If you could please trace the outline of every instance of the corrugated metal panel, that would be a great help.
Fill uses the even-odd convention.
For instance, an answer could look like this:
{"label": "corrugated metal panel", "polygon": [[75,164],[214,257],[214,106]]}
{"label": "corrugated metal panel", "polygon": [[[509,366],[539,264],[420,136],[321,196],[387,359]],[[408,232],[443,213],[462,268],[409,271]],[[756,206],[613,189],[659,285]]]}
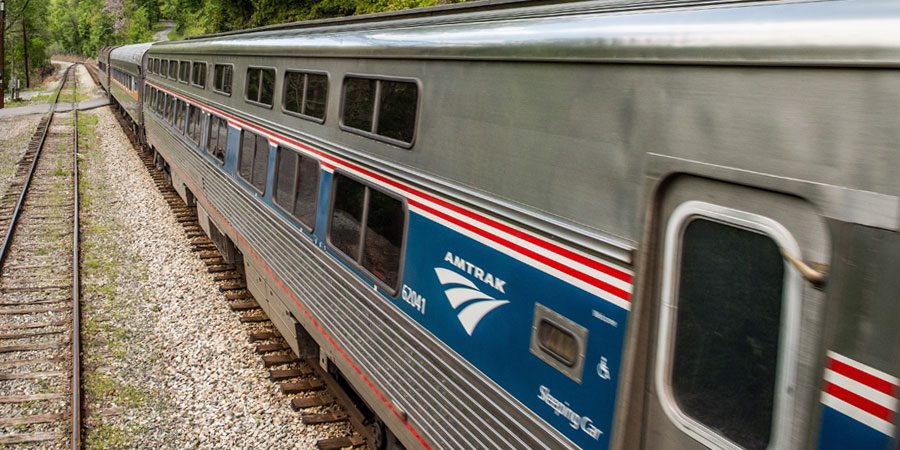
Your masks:
{"label": "corrugated metal panel", "polygon": [[[165,129],[152,122],[147,128],[152,138],[164,142],[164,153],[170,157],[170,164],[179,168],[197,184],[202,177],[203,190],[213,204],[321,324],[339,343],[356,364],[390,400],[408,413],[410,422],[434,448],[574,448],[573,444],[506,393],[382,297],[375,293],[348,270],[326,255],[266,207],[252,200],[250,194],[196,153],[175,142]],[[291,306],[297,318],[303,315],[296,306]]]}

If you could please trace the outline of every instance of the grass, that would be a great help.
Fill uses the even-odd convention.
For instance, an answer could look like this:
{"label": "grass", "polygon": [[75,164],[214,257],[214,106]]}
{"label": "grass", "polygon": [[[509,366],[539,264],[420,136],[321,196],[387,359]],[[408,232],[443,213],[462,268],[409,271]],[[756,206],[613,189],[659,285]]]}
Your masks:
{"label": "grass", "polygon": [[130,424],[124,425],[116,425],[104,423],[91,428],[91,432],[86,434],[85,447],[100,450],[130,448],[134,447],[131,441],[132,436],[146,432],[146,428],[142,426]]}

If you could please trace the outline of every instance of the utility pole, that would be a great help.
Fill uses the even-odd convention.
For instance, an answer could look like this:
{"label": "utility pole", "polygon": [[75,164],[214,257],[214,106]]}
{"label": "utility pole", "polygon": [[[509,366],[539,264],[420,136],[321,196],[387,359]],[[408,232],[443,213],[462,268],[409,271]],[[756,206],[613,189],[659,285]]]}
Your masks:
{"label": "utility pole", "polygon": [[24,60],[25,82],[25,87],[30,89],[29,59],[28,52],[29,43],[27,38],[26,23],[26,18],[23,11],[22,23],[23,43]]}
{"label": "utility pole", "polygon": [[4,0],[0,0],[0,110],[4,107],[5,94],[3,78],[4,80],[5,55],[5,50],[4,46],[5,38],[5,4]]}

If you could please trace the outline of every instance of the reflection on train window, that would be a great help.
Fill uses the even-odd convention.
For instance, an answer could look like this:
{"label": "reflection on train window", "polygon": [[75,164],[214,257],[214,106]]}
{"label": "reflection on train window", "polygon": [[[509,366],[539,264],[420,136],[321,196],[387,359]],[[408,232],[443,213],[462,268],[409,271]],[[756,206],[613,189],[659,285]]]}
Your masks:
{"label": "reflection on train window", "polygon": [[295,71],[288,71],[285,75],[284,86],[283,105],[286,112],[294,113],[302,117],[312,119],[320,123],[324,120],[327,95],[328,79],[326,74]]}
{"label": "reflection on train window", "polygon": [[275,203],[289,213],[300,222],[311,229],[314,225],[319,181],[319,169],[318,162],[311,158],[302,156],[289,149],[278,147],[277,153],[276,174],[274,198]]}
{"label": "reflection on train window", "polygon": [[175,126],[178,131],[183,133],[185,131],[186,117],[186,106],[185,102],[181,100],[177,100],[175,114]]}
{"label": "reflection on train window", "polygon": [[415,82],[349,77],[344,81],[344,94],[342,114],[342,124],[346,127],[360,131],[371,137],[381,136],[390,141],[405,144],[411,144],[414,138],[418,103],[418,87]]}
{"label": "reflection on train window", "polygon": [[206,80],[206,71],[207,71],[205,62],[193,62],[192,69],[192,74],[191,83],[196,86],[201,88],[205,88]]}
{"label": "reflection on train window", "polygon": [[165,105],[167,95],[163,92],[159,92],[157,96],[157,101],[155,105],[155,110],[157,114],[162,115]]}
{"label": "reflection on train window", "polygon": [[540,321],[538,325],[537,336],[538,343],[541,349],[558,361],[568,367],[574,366],[578,359],[579,346],[575,337],[572,333],[559,326],[551,321],[545,319]]}
{"label": "reflection on train window", "polygon": [[405,211],[401,201],[382,192],[340,174],[336,174],[334,201],[330,230],[330,238],[332,245],[392,289],[395,289],[399,279],[400,255],[405,223]]}
{"label": "reflection on train window", "polygon": [[777,244],[767,236],[748,230],[705,219],[693,219],[684,230],[678,282],[673,363],[671,378],[674,397],[684,413],[747,449],[766,449],[771,438],[784,279],[784,263]]}
{"label": "reflection on train window", "polygon": [[227,146],[227,138],[228,128],[226,120],[214,115],[210,115],[209,125],[207,147],[207,152],[221,162],[224,163]]}
{"label": "reflection on train window", "polygon": [[175,80],[177,79],[178,68],[179,62],[176,60],[171,60],[170,63],[169,67],[168,74],[167,73],[168,78]]}
{"label": "reflection on train window", "polygon": [[242,136],[238,162],[238,172],[241,177],[252,185],[255,189],[261,193],[265,190],[268,162],[268,153],[269,147],[267,138],[248,131],[244,129]]}
{"label": "reflection on train window", "polygon": [[148,85],[144,85],[143,101],[149,103],[151,91],[151,87]]}
{"label": "reflection on train window", "polygon": [[179,81],[185,83],[189,83],[190,79],[190,61],[181,61],[179,68]]}
{"label": "reflection on train window", "polygon": [[193,105],[190,105],[189,108],[187,124],[187,134],[194,143],[199,144],[200,142],[201,130],[200,125],[201,117],[201,113],[200,109]]}
{"label": "reflection on train window", "polygon": [[162,62],[159,75],[163,76],[164,78],[167,74],[169,69],[169,60],[162,60]]}
{"label": "reflection on train window", "polygon": [[231,95],[232,91],[233,65],[218,64],[214,64],[214,82],[213,87],[214,91],[228,95]]}
{"label": "reflection on train window", "polygon": [[174,124],[175,114],[176,99],[173,97],[169,97],[169,100],[166,106],[165,115],[165,119],[170,125]]}
{"label": "reflection on train window", "polygon": [[246,100],[266,106],[271,107],[273,103],[275,76],[275,69],[263,68],[249,67],[247,71]]}

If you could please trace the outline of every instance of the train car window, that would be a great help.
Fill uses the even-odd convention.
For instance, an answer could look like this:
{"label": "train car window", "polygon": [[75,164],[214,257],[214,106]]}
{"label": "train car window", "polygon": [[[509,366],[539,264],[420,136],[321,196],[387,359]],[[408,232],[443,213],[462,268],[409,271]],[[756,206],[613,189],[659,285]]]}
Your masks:
{"label": "train car window", "polygon": [[168,100],[166,107],[165,116],[166,120],[170,125],[174,125],[175,113],[175,107],[176,105],[175,98],[169,95]]}
{"label": "train car window", "polygon": [[342,107],[342,127],[376,139],[382,140],[405,147],[411,146],[415,135],[418,101],[418,86],[416,82],[358,77],[347,77],[344,82],[344,95]]}
{"label": "train car window", "polygon": [[179,81],[183,83],[189,83],[190,73],[190,61],[181,61],[179,67]]}
{"label": "train car window", "polygon": [[144,102],[148,102],[149,103],[151,91],[151,87],[149,85],[145,85],[144,87],[143,100]]}
{"label": "train car window", "polygon": [[671,385],[674,398],[683,413],[746,449],[766,449],[771,439],[782,316],[782,299],[784,295],[785,265],[777,244],[768,235],[697,216],[683,228],[675,294],[677,308],[673,308],[674,320],[674,345],[672,350]]}
{"label": "train car window", "polygon": [[190,105],[188,110],[187,129],[187,134],[196,144],[200,144],[201,131],[200,127],[201,113],[200,109],[193,105]]}
{"label": "train car window", "polygon": [[232,91],[233,70],[233,66],[229,64],[214,64],[214,81],[213,88],[215,92],[227,95],[231,95]]}
{"label": "train car window", "polygon": [[268,168],[268,159],[269,147],[267,138],[244,129],[242,136],[238,162],[238,172],[241,177],[252,185],[255,189],[261,193],[265,190],[266,179]]}
{"label": "train car window", "polygon": [[268,107],[273,105],[275,78],[275,70],[270,68],[249,67],[247,70],[247,83],[245,91],[247,101]]}
{"label": "train car window", "polygon": [[332,245],[391,289],[395,289],[399,280],[400,256],[405,226],[405,211],[402,201],[383,192],[338,173],[335,177],[334,205],[331,217],[329,238]]}
{"label": "train car window", "polygon": [[162,62],[159,75],[163,77],[164,77],[168,74],[169,66],[169,60],[162,60]]}
{"label": "train car window", "polygon": [[319,169],[318,162],[311,158],[302,156],[288,148],[278,147],[276,159],[276,174],[274,198],[275,203],[290,214],[304,225],[311,229],[314,225],[317,203],[319,180]]}
{"label": "train car window", "polygon": [[153,62],[152,69],[153,67],[152,73],[157,74],[159,73],[160,69],[160,60],[158,59],[154,59]]}
{"label": "train car window", "polygon": [[206,77],[207,67],[205,62],[193,62],[191,83],[196,86],[201,88],[205,88],[206,82]]}
{"label": "train car window", "polygon": [[324,121],[327,96],[328,79],[326,74],[295,71],[289,71],[285,74],[283,98],[284,112],[292,113],[320,123]]}
{"label": "train car window", "polygon": [[185,131],[186,117],[186,106],[185,102],[179,99],[176,103],[175,116],[175,126],[178,131],[182,133]]}
{"label": "train car window", "polygon": [[207,149],[210,154],[222,163],[224,163],[227,146],[227,133],[228,131],[227,120],[211,114],[209,122],[209,132],[208,136]]}
{"label": "train car window", "polygon": [[175,60],[171,60],[170,62],[169,69],[167,74],[168,78],[175,80],[177,79],[179,63],[179,61]]}

